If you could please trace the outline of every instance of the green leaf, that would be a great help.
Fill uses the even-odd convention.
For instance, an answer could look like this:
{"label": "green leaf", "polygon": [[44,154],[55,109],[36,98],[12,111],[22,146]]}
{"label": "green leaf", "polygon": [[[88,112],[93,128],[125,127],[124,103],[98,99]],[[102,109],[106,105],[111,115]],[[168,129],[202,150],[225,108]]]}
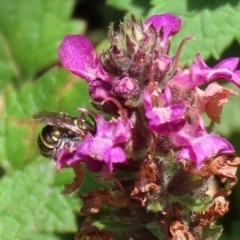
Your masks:
{"label": "green leaf", "polygon": [[191,211],[197,211],[195,212],[202,211],[203,211],[207,209],[212,202],[213,200],[214,199],[210,196],[205,197],[201,199],[195,199],[192,197],[188,195],[178,196],[172,196],[171,194],[170,201],[173,202],[179,202],[183,204],[185,206]]}
{"label": "green leaf", "polygon": [[202,54],[204,59],[208,58],[212,55],[214,58],[219,59],[223,51],[232,43],[234,39],[240,40],[240,31],[236,31],[239,27],[240,15],[236,13],[240,12],[240,2],[232,0],[228,1],[193,1],[181,0],[177,1],[173,0],[166,1],[152,0],[151,3],[154,6],[148,14],[148,16],[155,14],[161,14],[168,12],[181,17],[182,21],[182,27],[179,33],[173,38],[174,40],[171,50],[172,55],[175,53],[177,48],[184,37],[191,35],[197,40],[187,42],[181,54],[181,59],[188,64],[192,62],[195,55],[198,51]]}
{"label": "green leaf", "polygon": [[211,240],[216,240],[220,238],[218,237],[220,237],[223,230],[222,226],[211,225],[213,226],[208,226],[204,228],[203,233],[202,239]]}
{"label": "green leaf", "polygon": [[[78,115],[76,109],[88,96],[86,89],[84,91],[84,81],[77,78],[72,79],[71,75],[63,69],[54,68],[34,82],[29,82],[24,84],[18,88],[11,86],[7,88],[2,99],[5,104],[2,118],[1,133],[1,162],[5,170],[13,175],[18,174],[20,179],[26,176],[23,183],[12,177],[13,183],[9,180],[8,185],[12,185],[16,182],[21,185],[22,190],[26,195],[24,200],[27,206],[33,209],[40,209],[34,217],[26,215],[27,219],[25,228],[21,229],[22,223],[13,227],[17,231],[8,239],[20,239],[20,237],[11,237],[15,234],[17,236],[24,235],[24,233],[29,232],[29,238],[35,232],[42,232],[46,233],[59,232],[76,232],[75,215],[72,210],[79,211],[80,207],[80,201],[72,195],[68,196],[63,196],[59,193],[63,190],[65,184],[71,183],[74,174],[68,170],[55,174],[54,163],[52,160],[47,160],[40,156],[37,146],[37,136],[43,125],[44,124],[38,124],[30,117],[34,113],[42,110],[49,111],[68,111],[72,114]],[[36,191],[28,190],[28,183],[34,186],[40,182],[44,192],[49,193],[49,197],[41,193],[38,195]],[[40,175],[41,179],[32,179],[34,172],[30,174],[24,169],[32,162],[38,165],[34,168],[36,176]],[[3,218],[3,224],[10,224],[11,220],[15,225],[15,216],[14,218],[6,211],[6,217]],[[27,211],[22,205],[16,210],[16,214],[23,215],[21,221],[24,222],[25,218],[23,212]],[[39,173],[39,166],[45,166],[50,169],[48,173],[46,169]],[[32,202],[32,198],[36,198],[39,202],[43,203],[42,208],[37,201]],[[22,173],[14,169],[23,169]],[[10,192],[16,191],[8,187]],[[6,230],[6,235],[8,235],[10,230]],[[42,219],[37,219],[38,215]],[[51,178],[47,177],[49,173]],[[5,189],[5,185],[1,188]],[[4,199],[1,195],[0,199]],[[42,161],[45,164],[41,165]]]}
{"label": "green leaf", "polygon": [[126,223],[121,222],[112,220],[108,220],[110,221],[94,221],[93,225],[97,227],[97,228],[101,230],[114,231],[123,231],[132,230],[139,227],[138,225]]}
{"label": "green leaf", "polygon": [[16,170],[11,176],[6,176],[1,179],[0,184],[1,191],[0,194],[0,206],[1,216],[0,221],[1,229],[1,239],[21,239],[31,233],[38,231],[51,232],[55,231],[62,232],[66,231],[71,232],[76,231],[75,217],[73,213],[69,210],[73,209],[73,204],[68,204],[66,196],[59,194],[59,188],[48,187],[53,182],[55,173],[53,164],[49,162],[44,164],[32,164],[24,168],[22,172]]}
{"label": "green leaf", "polygon": [[11,61],[11,54],[9,50],[9,46],[7,45],[7,41],[0,32],[0,90],[6,85],[14,79],[14,75],[18,76],[18,69],[16,69],[13,61]]}
{"label": "green leaf", "polygon": [[154,199],[156,200],[149,201],[147,205],[147,210],[153,212],[159,212],[163,210],[163,208],[161,204],[158,199]]}
{"label": "green leaf", "polygon": [[126,18],[128,18],[133,14],[136,18],[140,18],[147,14],[148,9],[149,11],[150,6],[149,2],[144,0],[140,0],[136,1],[132,0],[125,0],[121,1],[115,0],[107,0],[106,3],[111,6],[117,9],[124,11],[126,11]]}
{"label": "green leaf", "polygon": [[116,0],[107,0],[106,3],[111,6],[120,10],[125,10],[129,9],[129,7],[131,4],[132,0],[124,0],[120,2]]}
{"label": "green leaf", "polygon": [[64,36],[68,33],[76,33],[83,30],[84,26],[83,22],[78,22],[70,21],[74,0],[53,0],[49,1],[41,0],[20,0],[11,0],[7,1],[1,0],[0,3],[0,89],[4,87],[8,82],[12,81],[17,84],[33,78],[37,72],[47,67],[51,64],[58,61],[57,49]]}
{"label": "green leaf", "polygon": [[150,232],[160,240],[164,239],[163,238],[162,232],[160,228],[160,224],[157,222],[152,222],[148,224],[147,223],[146,227]]}
{"label": "green leaf", "polygon": [[84,181],[80,189],[81,194],[84,195],[88,193],[90,191],[95,189],[99,189],[104,190],[102,189],[110,188],[113,183],[110,179],[101,180],[100,175],[101,174],[90,172],[87,168],[85,163],[84,169],[85,175],[86,173]]}
{"label": "green leaf", "polygon": [[39,233],[36,233],[29,235],[24,238],[24,240],[44,240],[42,239],[47,240],[59,240],[63,239],[60,237],[54,236],[56,235],[51,235]]}

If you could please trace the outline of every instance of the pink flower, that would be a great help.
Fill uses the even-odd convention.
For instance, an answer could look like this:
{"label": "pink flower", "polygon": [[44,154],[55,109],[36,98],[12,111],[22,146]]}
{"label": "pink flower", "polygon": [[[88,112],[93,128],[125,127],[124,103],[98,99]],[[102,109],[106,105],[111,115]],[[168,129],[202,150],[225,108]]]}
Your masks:
{"label": "pink flower", "polygon": [[146,112],[146,117],[150,120],[148,125],[149,129],[159,134],[169,134],[172,132],[176,132],[180,130],[184,125],[186,121],[184,118],[185,108],[179,105],[175,104],[171,104],[171,93],[169,88],[167,86],[164,93],[162,93],[159,91],[157,86],[147,86],[144,91],[143,100]]}
{"label": "pink flower", "polygon": [[110,121],[105,121],[101,115],[99,114],[97,118],[96,123],[97,131],[95,136],[87,139],[81,144],[77,147],[76,152],[72,160],[72,164],[80,161],[85,161],[88,165],[88,161],[92,163],[95,161],[98,167],[99,163],[106,163],[110,172],[113,170],[113,163],[126,163],[127,161],[123,146],[129,140],[131,135],[130,130],[132,126],[130,121],[126,117],[123,113],[118,119],[114,119]]}
{"label": "pink flower", "polygon": [[235,153],[233,146],[225,139],[217,135],[207,133],[203,126],[203,122],[200,118],[198,123],[190,125],[191,124],[186,124],[179,132],[173,133],[171,137],[172,141],[175,146],[180,147],[180,150],[177,156],[176,160],[185,159],[196,163],[198,169],[200,169],[204,160],[211,158],[218,154],[231,153]]}

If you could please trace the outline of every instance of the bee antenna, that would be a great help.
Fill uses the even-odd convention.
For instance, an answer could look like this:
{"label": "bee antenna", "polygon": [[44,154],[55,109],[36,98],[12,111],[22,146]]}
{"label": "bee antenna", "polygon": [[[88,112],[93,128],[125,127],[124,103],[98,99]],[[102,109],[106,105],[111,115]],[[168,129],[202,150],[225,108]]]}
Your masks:
{"label": "bee antenna", "polygon": [[82,113],[86,113],[90,116],[92,117],[90,118],[96,118],[97,117],[97,113],[96,113],[89,109],[83,108],[78,108],[76,109]]}

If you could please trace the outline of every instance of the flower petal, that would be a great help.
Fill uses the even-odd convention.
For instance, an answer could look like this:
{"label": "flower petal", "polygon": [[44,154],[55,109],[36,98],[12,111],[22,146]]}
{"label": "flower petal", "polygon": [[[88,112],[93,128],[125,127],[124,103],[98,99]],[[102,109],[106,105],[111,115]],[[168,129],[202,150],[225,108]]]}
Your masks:
{"label": "flower petal", "polygon": [[238,71],[235,71],[239,61],[239,58],[231,58],[224,60],[217,65],[212,69],[206,65],[202,58],[200,54],[197,54],[194,61],[192,65],[189,69],[182,70],[177,73],[169,82],[170,88],[181,89],[187,92],[188,91],[196,87],[214,80],[224,79],[233,83],[240,88],[240,76]]}
{"label": "flower petal", "polygon": [[177,156],[177,160],[182,159],[186,159],[196,163],[198,170],[202,165],[203,161],[212,157],[219,153],[234,153],[234,149],[232,145],[226,140],[222,138],[217,135],[209,134],[202,128],[202,126],[196,124],[192,125],[187,124],[178,132],[172,134],[172,140],[175,145],[182,148]]}
{"label": "flower petal", "polygon": [[221,86],[216,83],[212,83],[206,88],[205,93],[205,109],[206,113],[211,120],[217,123],[220,123],[220,116],[222,112],[223,105],[227,103],[228,101],[228,96],[231,95],[235,96],[238,95],[237,92],[236,92],[231,89],[225,88]]}
{"label": "flower petal", "polygon": [[147,110],[146,115],[150,120],[149,125],[149,129],[159,134],[170,134],[170,133],[179,131],[184,125],[186,121],[183,117],[182,119],[181,116],[185,113],[185,109],[182,107],[177,105],[173,105],[168,107],[162,108],[153,108],[152,111],[148,111]]}
{"label": "flower petal", "polygon": [[154,15],[147,19],[145,23],[146,24],[152,25],[158,32],[162,30],[162,36],[161,47],[164,48],[169,37],[174,35],[180,30],[181,24],[181,20],[179,17],[171,15],[172,14],[167,13],[166,14],[160,15]]}
{"label": "flower petal", "polygon": [[62,64],[65,68],[69,70],[73,73],[89,81],[99,78],[106,81],[110,81],[110,76],[103,69],[100,64],[99,60],[94,53],[93,47],[89,40],[83,35],[66,35],[63,40],[59,48],[59,57]]}

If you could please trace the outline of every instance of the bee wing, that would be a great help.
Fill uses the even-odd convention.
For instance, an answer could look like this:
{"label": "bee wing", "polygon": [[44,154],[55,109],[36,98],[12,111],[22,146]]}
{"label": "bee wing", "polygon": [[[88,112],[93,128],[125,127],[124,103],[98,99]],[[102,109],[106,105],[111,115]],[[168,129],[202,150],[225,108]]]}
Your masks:
{"label": "bee wing", "polygon": [[63,112],[55,113],[57,112],[39,112],[37,113],[36,113],[32,116],[35,120],[46,123],[53,126],[61,128],[70,130],[76,133],[82,134],[81,133],[81,131],[74,121],[78,118],[70,116],[67,113]]}

